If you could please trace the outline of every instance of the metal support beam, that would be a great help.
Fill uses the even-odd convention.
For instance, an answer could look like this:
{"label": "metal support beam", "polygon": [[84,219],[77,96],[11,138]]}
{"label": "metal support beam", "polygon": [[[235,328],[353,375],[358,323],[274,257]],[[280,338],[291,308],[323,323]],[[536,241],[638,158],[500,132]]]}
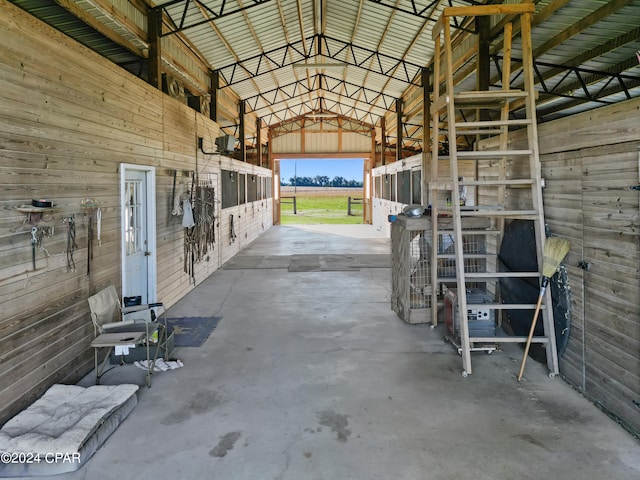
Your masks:
{"label": "metal support beam", "polygon": [[429,203],[428,177],[427,172],[430,172],[431,148],[431,130],[430,126],[431,114],[430,108],[431,100],[431,87],[429,79],[430,75],[429,69],[423,67],[422,74],[422,86],[423,108],[422,117],[423,121],[422,130],[422,136],[421,175],[421,200],[425,206]]}
{"label": "metal support beam", "polygon": [[480,91],[488,90],[490,85],[490,68],[491,64],[490,53],[490,39],[489,35],[491,18],[488,16],[480,16],[476,18],[476,27],[478,32],[477,39],[477,46],[478,50],[477,57],[477,83],[476,88]]}
{"label": "metal support beam", "polygon": [[[484,91],[488,90],[491,82],[491,70],[490,45],[491,41],[490,37],[491,21],[491,16],[478,16],[475,20],[478,33],[477,38],[477,82],[476,89],[480,91]],[[488,110],[483,109],[479,111],[480,121],[487,121],[491,119]]]}
{"label": "metal support beam", "polygon": [[[273,0],[248,0],[246,5],[237,6],[225,1],[220,2],[214,7],[211,2],[207,2],[212,6],[208,6],[203,0],[173,0],[153,8],[150,12],[163,13],[169,18],[171,25],[161,36],[166,36],[175,34],[197,26],[202,25],[221,18],[232,15],[269,2]],[[195,7],[194,6],[208,13],[209,17],[203,21],[201,16],[188,16],[189,9]],[[197,18],[198,20],[190,23],[187,19],[188,18]]]}
{"label": "metal support beam", "polygon": [[259,116],[256,120],[256,139],[257,161],[257,165],[261,167],[263,166],[262,149],[261,135],[262,125],[262,120]]}
{"label": "metal support beam", "polygon": [[262,116],[263,120],[269,125],[280,123],[287,121],[315,112],[324,112],[353,118],[359,122],[371,125],[376,124],[379,117],[368,111],[355,107],[344,105],[338,101],[334,101],[326,98],[316,98],[301,102],[294,105],[289,105],[279,110],[274,111]]}
{"label": "metal support beam", "polygon": [[239,129],[240,151],[240,160],[246,163],[246,149],[245,126],[245,103],[242,99],[239,103]]}
{"label": "metal support beam", "polygon": [[396,101],[396,129],[397,133],[396,138],[396,161],[400,161],[402,158],[402,145],[403,133],[402,110],[402,99],[398,98]]}
{"label": "metal support beam", "polygon": [[216,122],[218,121],[218,107],[217,109],[218,101],[219,79],[219,74],[217,70],[215,70],[210,72],[210,81],[211,85],[210,100],[210,119]]}
{"label": "metal support beam", "polygon": [[430,81],[430,77],[431,71],[427,68],[423,68],[422,73],[422,85],[423,107],[422,115],[423,119],[422,125],[423,141],[423,148],[426,153],[431,152],[431,121],[430,123],[431,115],[431,91],[432,87]]}
{"label": "metal support beam", "polygon": [[278,69],[303,64],[307,61],[316,58],[315,47],[318,46],[325,59],[330,59],[344,63],[344,53],[349,52],[347,64],[388,78],[392,78],[412,85],[423,66],[394,57],[382,54],[374,50],[323,35],[314,35],[305,39],[276,48],[219,68],[220,73],[226,84],[223,88],[227,88],[239,83],[247,81],[262,75],[269,74]]}
{"label": "metal support beam", "polygon": [[[636,60],[632,58],[610,67],[605,71],[601,71],[566,65],[561,65],[537,61],[533,65],[536,76],[535,80],[542,88],[542,93],[537,101],[538,108],[544,116],[581,104],[591,102],[599,106],[613,102],[606,101],[606,97],[620,93],[624,93],[627,98],[631,98],[629,91],[640,85],[640,77],[618,72],[623,72],[636,66]],[[572,101],[565,104],[560,104],[549,110],[545,110],[541,105],[547,100],[554,97],[572,99]],[[497,66],[502,62],[502,57],[494,56]],[[599,83],[604,85],[597,89],[592,86]],[[521,62],[521,59],[512,59],[517,62]],[[548,72],[554,72],[551,77]],[[542,120],[540,114],[537,119]],[[512,83],[517,79],[512,79]]]}
{"label": "metal support beam", "polygon": [[160,36],[162,26],[161,23],[161,11],[151,10],[148,16],[148,30],[149,48],[148,71],[148,83],[158,89],[162,90],[162,62],[161,58],[162,54]]}
{"label": "metal support beam", "polygon": [[[418,17],[431,22],[435,23],[438,19],[429,16],[427,12],[431,12],[433,8],[443,1],[441,0],[425,0],[421,1],[415,0],[409,0],[410,8],[403,8],[399,7],[400,2],[388,0],[368,0],[368,1],[384,7],[389,8],[395,11]],[[483,4],[483,2],[472,0],[462,0],[471,5],[478,5]],[[451,0],[447,3],[451,6]]]}
{"label": "metal support beam", "polygon": [[271,89],[246,98],[247,106],[247,113],[254,112],[284,103],[294,98],[314,92],[326,91],[347,98],[371,105],[381,100],[382,105],[375,106],[388,111],[394,111],[392,107],[395,98],[390,95],[324,74],[316,74],[304,79]]}
{"label": "metal support beam", "polygon": [[381,127],[381,165],[386,165],[386,147],[387,149],[386,140],[386,118],[383,116],[380,121]]}

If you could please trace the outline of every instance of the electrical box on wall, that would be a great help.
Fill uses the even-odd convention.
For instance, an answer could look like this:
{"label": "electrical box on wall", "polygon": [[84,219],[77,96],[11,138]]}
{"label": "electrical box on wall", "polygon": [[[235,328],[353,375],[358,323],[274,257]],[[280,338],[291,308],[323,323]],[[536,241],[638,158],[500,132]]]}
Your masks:
{"label": "electrical box on wall", "polygon": [[235,148],[235,144],[236,140],[234,136],[230,135],[225,135],[216,138],[215,143],[219,152],[225,152],[223,153],[233,152]]}

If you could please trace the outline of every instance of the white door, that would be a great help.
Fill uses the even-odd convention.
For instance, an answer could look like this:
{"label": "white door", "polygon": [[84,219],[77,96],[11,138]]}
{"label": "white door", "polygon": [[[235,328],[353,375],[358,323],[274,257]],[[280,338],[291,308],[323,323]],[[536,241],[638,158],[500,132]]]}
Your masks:
{"label": "white door", "polygon": [[122,289],[122,297],[133,296],[142,296],[142,304],[156,301],[155,254],[155,176],[152,168],[122,165],[121,187],[122,193]]}

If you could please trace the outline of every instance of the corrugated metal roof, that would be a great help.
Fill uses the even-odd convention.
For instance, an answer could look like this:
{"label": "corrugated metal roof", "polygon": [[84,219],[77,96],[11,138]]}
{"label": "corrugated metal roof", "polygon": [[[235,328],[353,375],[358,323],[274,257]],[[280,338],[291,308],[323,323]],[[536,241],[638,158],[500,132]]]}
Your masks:
{"label": "corrugated metal roof", "polygon": [[[400,98],[411,85],[420,85],[422,68],[429,65],[434,54],[431,32],[444,7],[499,2],[463,0],[206,0],[173,0],[159,4],[175,30],[180,31],[209,65],[220,73],[224,89],[233,90],[267,126],[316,110],[328,110],[371,124],[378,123],[381,116],[396,109],[392,99]],[[532,35],[536,63],[539,119],[545,120],[640,96],[640,69],[636,55],[640,48],[640,0],[541,0],[536,3]],[[56,4],[43,6],[39,0],[13,0],[16,4],[117,63],[126,63],[140,58],[98,33]],[[94,8],[94,0],[78,0],[78,4],[105,22],[111,21]],[[296,63],[329,63],[344,62],[344,67],[295,68]],[[521,56],[517,38],[513,46],[513,59]],[[492,67],[492,78],[499,79],[498,61]],[[416,112],[410,123],[421,124],[421,112]],[[113,0],[115,9],[124,0]],[[464,81],[473,86],[473,76]]]}
{"label": "corrugated metal roof", "polygon": [[127,49],[115,43],[91,27],[67,10],[53,2],[43,2],[39,0],[11,0],[17,5],[34,16],[51,25],[66,35],[83,44],[117,64],[124,66],[139,64],[141,60],[139,56]]}

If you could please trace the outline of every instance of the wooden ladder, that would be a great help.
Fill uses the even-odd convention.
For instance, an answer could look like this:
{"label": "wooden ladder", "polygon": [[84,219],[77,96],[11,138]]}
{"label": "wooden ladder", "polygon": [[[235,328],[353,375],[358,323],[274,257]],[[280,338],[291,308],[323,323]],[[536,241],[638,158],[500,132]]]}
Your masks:
{"label": "wooden ladder", "polygon": [[[458,350],[462,357],[463,377],[472,373],[471,352],[479,345],[494,345],[501,342],[525,343],[527,337],[501,336],[470,337],[468,311],[475,306],[468,297],[470,285],[481,282],[495,299],[492,303],[482,305],[482,309],[488,309],[499,319],[501,310],[535,309],[535,304],[504,304],[499,302],[500,278],[542,277],[545,230],[535,108],[535,96],[531,47],[531,16],[534,11],[534,4],[446,7],[433,30],[435,45],[432,109],[432,155],[429,187],[434,223],[432,243],[432,298],[437,299],[444,281],[455,282],[459,317]],[[450,24],[452,17],[472,17],[498,15],[496,25],[503,25],[503,65],[501,82],[502,88],[490,90],[461,91],[465,82],[461,81],[456,89],[454,74],[461,61],[454,60]],[[534,225],[538,270],[529,272],[504,272],[499,269],[497,252],[506,222],[515,219],[532,220]],[[543,310],[544,335],[534,337],[533,341],[544,344],[550,377],[559,373],[550,289],[547,289]],[[496,249],[493,261],[487,260],[485,271],[470,271],[465,265],[473,256],[465,253],[464,240],[474,234],[494,235],[486,241]],[[453,239],[455,266],[455,279],[444,279],[438,276],[436,265],[444,257],[437,247],[443,229],[434,226],[449,215],[453,223],[448,233]],[[520,26],[522,58],[521,89],[511,89],[511,56],[513,24],[518,21]],[[460,178],[459,162],[470,160],[475,162],[477,174],[472,180]],[[477,191],[477,203],[472,207],[462,206],[460,193],[463,188],[472,188]],[[474,136],[474,151],[459,150],[460,136]],[[485,228],[478,230],[468,229],[472,218],[486,220]],[[524,118],[513,119],[509,114],[515,106],[524,108]],[[438,164],[449,163],[448,176],[442,177]],[[448,154],[440,154],[439,144],[443,138],[448,145]],[[437,309],[433,308],[433,325],[437,323]],[[444,86],[441,90],[441,75],[444,75]],[[443,207],[442,200],[446,195],[447,201]]]}

